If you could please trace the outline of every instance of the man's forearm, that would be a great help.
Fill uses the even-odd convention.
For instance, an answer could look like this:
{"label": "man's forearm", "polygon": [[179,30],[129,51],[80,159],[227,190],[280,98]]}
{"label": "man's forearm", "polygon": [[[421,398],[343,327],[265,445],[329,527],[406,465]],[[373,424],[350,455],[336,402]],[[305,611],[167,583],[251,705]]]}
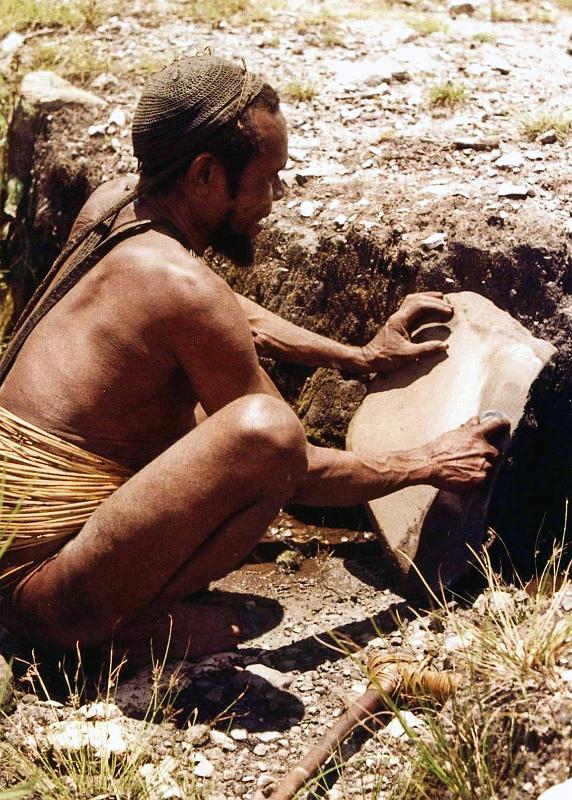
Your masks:
{"label": "man's forearm", "polygon": [[308,470],[304,482],[298,486],[291,502],[321,506],[346,506],[357,505],[398,490],[406,486],[431,482],[432,474],[424,448],[406,451],[386,453],[380,456],[369,456],[308,445]]}
{"label": "man's forearm", "polygon": [[279,361],[334,368],[352,372],[363,372],[367,366],[362,347],[343,344],[305,329],[285,320],[241,295],[236,294],[237,298],[249,322],[258,354],[272,357]]}

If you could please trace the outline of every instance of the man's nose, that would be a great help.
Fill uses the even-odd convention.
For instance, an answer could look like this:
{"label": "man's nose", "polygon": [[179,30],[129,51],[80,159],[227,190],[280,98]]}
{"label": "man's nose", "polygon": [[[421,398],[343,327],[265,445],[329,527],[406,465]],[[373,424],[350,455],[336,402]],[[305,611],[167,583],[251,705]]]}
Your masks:
{"label": "man's nose", "polygon": [[285,188],[283,183],[280,177],[277,175],[272,184],[273,198],[273,202],[279,200],[283,198],[285,194]]}

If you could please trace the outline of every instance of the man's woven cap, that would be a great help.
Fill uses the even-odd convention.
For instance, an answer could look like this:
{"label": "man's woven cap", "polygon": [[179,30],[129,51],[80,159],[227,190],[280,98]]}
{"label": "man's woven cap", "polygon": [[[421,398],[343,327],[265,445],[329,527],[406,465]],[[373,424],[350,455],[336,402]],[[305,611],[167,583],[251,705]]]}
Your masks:
{"label": "man's woven cap", "polygon": [[160,168],[197,149],[206,138],[232,120],[238,118],[244,109],[259,93],[264,82],[260,76],[248,72],[245,67],[205,53],[180,59],[167,66],[151,77],[145,86],[134,115],[132,133],[134,155],[147,167]]}

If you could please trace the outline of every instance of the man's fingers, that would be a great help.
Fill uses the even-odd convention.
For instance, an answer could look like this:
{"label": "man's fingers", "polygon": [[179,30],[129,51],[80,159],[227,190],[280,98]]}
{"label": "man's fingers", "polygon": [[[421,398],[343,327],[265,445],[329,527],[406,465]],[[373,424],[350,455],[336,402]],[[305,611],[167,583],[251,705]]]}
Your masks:
{"label": "man's fingers", "polygon": [[510,420],[504,414],[487,417],[484,421],[479,423],[478,428],[478,432],[482,434],[487,440],[494,440],[501,435],[508,433],[510,429]]}
{"label": "man's fingers", "polygon": [[415,295],[410,299],[406,299],[400,308],[393,316],[397,320],[410,329],[413,325],[435,321],[439,322],[449,320],[453,314],[453,310],[448,302],[440,298],[427,295]]}
{"label": "man's fingers", "polygon": [[438,353],[446,352],[449,346],[447,343],[439,340],[434,340],[417,344],[411,344],[408,350],[408,356],[412,359],[419,359]]}

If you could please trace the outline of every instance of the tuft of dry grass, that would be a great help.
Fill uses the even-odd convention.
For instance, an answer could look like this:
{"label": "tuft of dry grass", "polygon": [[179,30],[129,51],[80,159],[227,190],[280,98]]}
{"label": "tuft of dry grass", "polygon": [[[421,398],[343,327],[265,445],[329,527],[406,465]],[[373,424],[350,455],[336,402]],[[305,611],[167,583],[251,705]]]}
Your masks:
{"label": "tuft of dry grass", "polygon": [[104,54],[94,42],[78,36],[61,43],[43,43],[39,42],[32,45],[28,52],[28,67],[32,70],[50,70],[73,82],[84,86],[97,75],[104,72],[109,73],[114,73],[115,63],[111,56]]}
{"label": "tuft of dry grass", "polygon": [[467,91],[464,85],[453,81],[447,81],[443,83],[432,87],[429,91],[429,104],[434,107],[450,108],[464,104],[468,100]]}
{"label": "tuft of dry grass", "polygon": [[316,87],[312,84],[300,81],[293,81],[283,86],[283,94],[289,98],[298,102],[311,102],[318,94]]}
{"label": "tuft of dry grass", "polygon": [[572,131],[572,109],[568,110],[564,110],[555,108],[547,108],[546,110],[536,113],[530,113],[523,116],[521,122],[523,132],[529,139],[534,139],[550,130],[554,130],[558,138],[562,141],[566,140]]}
{"label": "tuft of dry grass", "polygon": [[185,0],[182,7],[185,12],[195,21],[216,25],[223,21],[228,22],[234,22],[238,24],[247,25],[270,21],[272,10],[278,6],[278,0],[273,0],[269,3],[264,3],[259,0]]}
{"label": "tuft of dry grass", "polygon": [[0,0],[0,36],[14,30],[21,30],[29,28],[48,27],[61,27],[71,29],[85,27],[93,29],[107,18],[111,12],[118,13],[118,3],[111,4],[111,0]]}
{"label": "tuft of dry grass", "polygon": [[431,16],[417,16],[408,21],[408,25],[416,31],[420,36],[426,36],[439,32],[444,33],[448,32],[449,28],[447,21]]}

